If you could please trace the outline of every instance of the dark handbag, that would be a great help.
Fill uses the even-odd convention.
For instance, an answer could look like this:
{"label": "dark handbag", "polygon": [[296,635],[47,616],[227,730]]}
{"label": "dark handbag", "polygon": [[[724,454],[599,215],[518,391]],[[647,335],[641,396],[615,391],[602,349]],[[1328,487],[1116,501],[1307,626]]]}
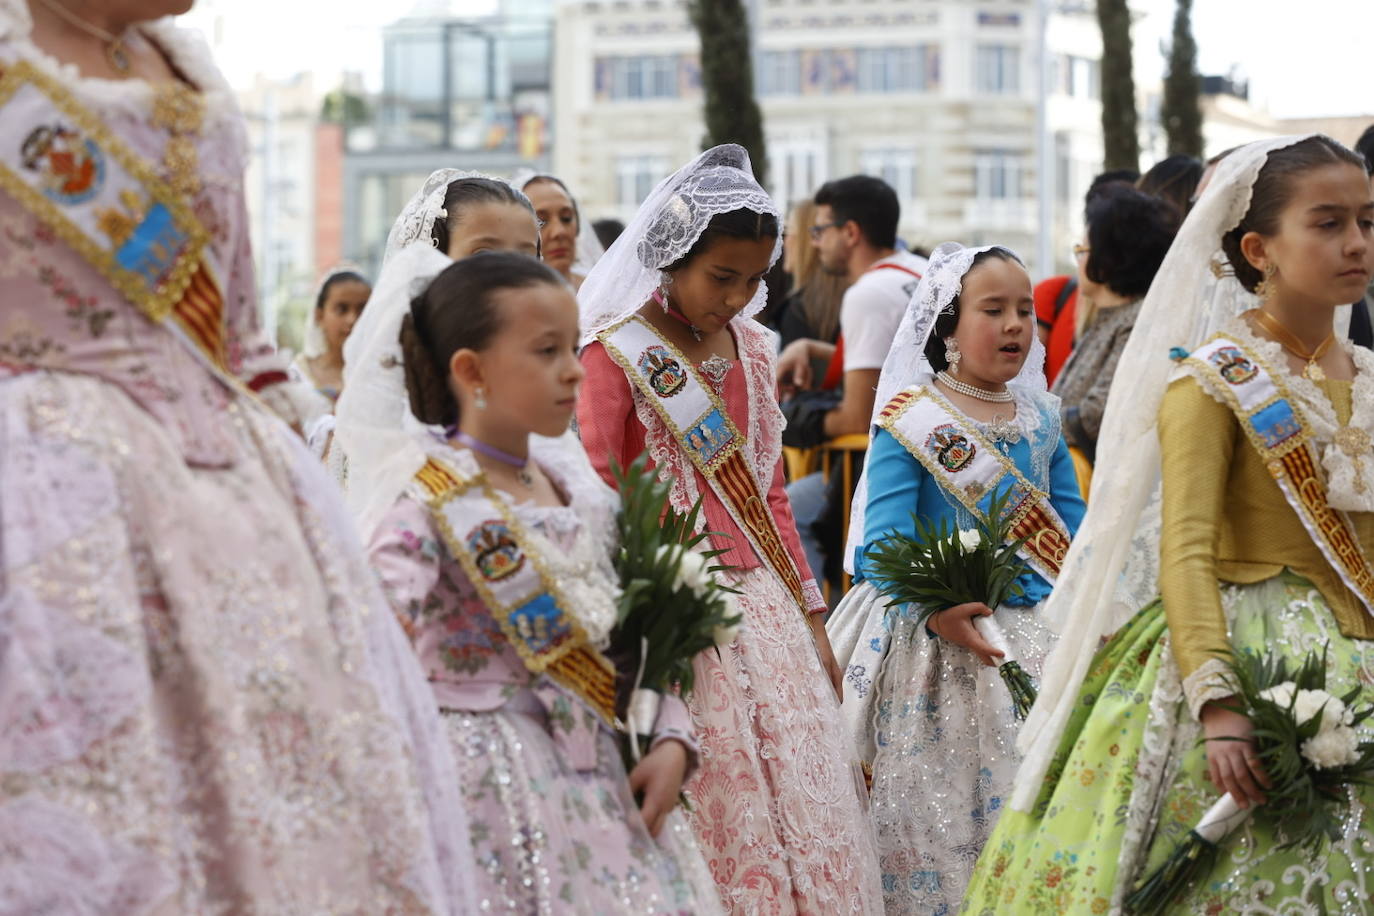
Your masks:
{"label": "dark handbag", "polygon": [[839,405],[842,399],[842,392],[838,390],[816,390],[801,392],[780,405],[786,421],[781,440],[785,446],[807,449],[821,445],[829,439],[824,430],[825,415]]}

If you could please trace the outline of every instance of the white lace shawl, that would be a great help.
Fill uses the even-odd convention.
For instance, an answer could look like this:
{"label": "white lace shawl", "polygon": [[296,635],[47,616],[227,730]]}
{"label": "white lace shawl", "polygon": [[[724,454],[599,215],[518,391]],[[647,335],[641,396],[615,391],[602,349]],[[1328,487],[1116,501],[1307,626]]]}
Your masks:
{"label": "white lace shawl", "polygon": [[[1238,224],[1249,208],[1253,184],[1269,154],[1304,138],[1287,137],[1248,144],[1226,158],[1178,233],[1146,297],[1115,374],[1102,427],[1088,511],[1063,563],[1060,584],[1049,597],[1044,612],[1061,637],[1045,664],[1039,695],[1017,741],[1025,757],[1014,787],[1011,806],[1020,811],[1031,810],[1100,639],[1113,632],[1157,595],[1160,529],[1160,450],[1157,435],[1157,412],[1174,367],[1169,355],[1172,348],[1194,349],[1251,301],[1232,290],[1240,284],[1231,276],[1217,277],[1211,266],[1223,234]],[[1210,289],[1218,305],[1201,297]]]}
{"label": "white lace shawl", "polygon": [[[886,358],[879,378],[870,426],[870,447],[880,412],[898,393],[910,387],[930,384],[936,373],[923,352],[939,315],[950,310],[961,289],[962,281],[979,253],[1003,246],[964,247],[956,242],[944,242],[936,248],[904,314]],[[1007,384],[1016,398],[1018,423],[1027,434],[1038,428],[1041,402],[1047,397],[1044,370],[1045,349],[1034,334],[1031,351],[1017,376]],[[853,499],[844,559],[845,568],[853,574],[855,550],[863,544],[868,489],[867,468],[861,474]]]}

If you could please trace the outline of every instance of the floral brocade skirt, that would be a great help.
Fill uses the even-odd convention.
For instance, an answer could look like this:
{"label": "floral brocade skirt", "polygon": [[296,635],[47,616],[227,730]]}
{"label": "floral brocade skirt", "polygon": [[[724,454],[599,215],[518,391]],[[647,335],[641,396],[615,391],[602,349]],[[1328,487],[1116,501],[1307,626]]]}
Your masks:
{"label": "floral brocade skirt", "polygon": [[373,577],[333,483],[286,426],[250,404],[233,401],[220,418],[234,452],[230,467],[189,466],[164,428],[120,389],[89,375],[36,371],[0,379],[0,913],[468,913],[466,879],[453,858],[468,842],[453,769],[428,686]]}
{"label": "floral brocade skirt", "polygon": [[862,796],[864,791],[856,757],[842,730],[839,705],[828,677],[822,671],[809,627],[793,598],[772,572],[756,568],[732,576],[744,620],[737,640],[729,646],[701,653],[694,662],[696,684],[688,703],[702,755],[701,766],[687,786],[693,828],[730,914],[737,916],[836,916],[882,913],[876,854]]}
{"label": "floral brocade skirt", "polygon": [[518,693],[500,710],[481,712],[443,710],[443,720],[462,777],[463,805],[470,821],[471,869],[481,912],[591,916],[713,916],[722,912],[716,888],[681,809],[669,816],[657,840],[648,833],[632,795],[616,739],[604,729],[598,739],[596,768],[580,772],[569,765],[552,738],[547,714],[530,693]]}
{"label": "floral brocade skirt", "polygon": [[[1221,794],[1209,780],[1201,729],[1186,707],[1160,601],[1144,608],[1097,653],[1032,813],[1007,810],[985,848],[963,905],[965,914],[1116,914],[1137,880],[1160,866]],[[1170,910],[1182,914],[1368,914],[1374,906],[1374,833],[1368,815],[1374,789],[1352,790],[1341,836],[1314,856],[1297,849],[1279,849],[1287,837],[1261,816],[1253,816],[1221,843],[1215,867],[1199,878]],[[1328,690],[1337,695],[1374,681],[1374,643],[1343,637],[1320,592],[1302,577],[1287,572],[1255,585],[1222,585],[1222,596],[1236,652],[1281,653],[1295,662],[1329,642]],[[1374,729],[1368,722],[1359,729],[1360,741],[1374,740]]]}
{"label": "floral brocade skirt", "polygon": [[[1020,760],[1014,744],[1019,726],[1009,692],[996,669],[983,665],[972,652],[926,633],[924,626],[905,618],[887,622],[887,600],[867,581],[856,584],[837,608],[828,626],[837,656],[846,671],[844,712],[847,732],[872,772],[871,812],[879,849],[886,914],[890,916],[947,916],[957,910],[977,857],[996,823]],[[1054,636],[1034,608],[1002,606],[994,616],[1026,672],[1037,678]]]}

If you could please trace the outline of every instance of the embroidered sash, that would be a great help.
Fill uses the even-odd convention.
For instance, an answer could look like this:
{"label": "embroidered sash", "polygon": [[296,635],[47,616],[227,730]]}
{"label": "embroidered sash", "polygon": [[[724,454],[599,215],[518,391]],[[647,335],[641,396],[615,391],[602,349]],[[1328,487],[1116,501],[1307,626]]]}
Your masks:
{"label": "embroidered sash", "polygon": [[480,474],[469,479],[448,464],[432,456],[414,478],[449,552],[457,559],[505,635],[532,674],[545,674],[580,698],[609,724],[615,726],[616,674],[613,664],[591,645],[577,618],[567,610],[565,599],[515,515]]}
{"label": "embroidered sash", "polygon": [[191,210],[187,200],[161,179],[151,164],[110,131],[96,113],[81,105],[62,84],[29,62],[21,60],[5,66],[0,74],[0,123],[7,125],[0,143],[0,186],[96,269],[147,318],[162,323],[171,322],[217,370],[226,368],[222,294],[203,256],[210,237]]}
{"label": "embroidered sash", "polygon": [[1325,482],[1318,470],[1319,463],[1306,422],[1286,387],[1255,352],[1221,333],[1182,360],[1182,365],[1214,392],[1222,396],[1314,542],[1348,588],[1359,598],[1367,610],[1374,615],[1374,574],[1346,514],[1332,508],[1327,502]]}
{"label": "embroidered sash", "polygon": [[1030,482],[1012,460],[995,448],[970,420],[933,389],[923,386],[906,389],[895,396],[880,412],[878,425],[888,431],[924,468],[976,518],[987,520],[983,501],[996,491],[1010,490],[1003,517],[1010,520],[1009,535],[1014,539],[1025,539],[1018,553],[1048,583],[1054,585],[1071,542],[1068,527],[1051,504],[1048,494]]}
{"label": "embroidered sash", "polygon": [[805,614],[807,605],[797,568],[785,547],[758,480],[745,457],[746,440],[730,418],[720,397],[704,383],[690,361],[646,322],[633,314],[597,335],[612,358],[653,407],[759,555],[775,571]]}

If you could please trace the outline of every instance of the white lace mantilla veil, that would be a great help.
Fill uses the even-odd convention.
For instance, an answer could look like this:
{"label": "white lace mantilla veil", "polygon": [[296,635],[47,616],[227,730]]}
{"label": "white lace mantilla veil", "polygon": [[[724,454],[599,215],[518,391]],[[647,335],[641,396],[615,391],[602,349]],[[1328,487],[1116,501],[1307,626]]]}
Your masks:
{"label": "white lace mantilla veil", "polygon": [[528,168],[523,168],[516,171],[510,179],[510,184],[517,190],[523,193],[526,186],[536,179],[546,179],[554,181],[568,194],[578,218],[578,231],[575,241],[575,258],[571,268],[573,272],[585,278],[604,253],[604,249],[589,221],[571,191],[562,181],[552,174],[539,172]]}
{"label": "white lace mantilla veil", "polygon": [[1146,296],[1115,373],[1102,426],[1087,513],[1063,563],[1059,582],[1043,611],[1061,637],[1045,663],[1039,694],[1017,741],[1024,756],[1014,787],[1010,806],[1025,813],[1032,809],[1100,639],[1113,633],[1157,596],[1160,528],[1160,449],[1157,433],[1157,414],[1175,365],[1170,356],[1171,348],[1195,349],[1255,302],[1229,271],[1214,270],[1214,263],[1227,263],[1219,248],[1223,234],[1238,225],[1249,208],[1253,184],[1270,153],[1306,138],[1297,135],[1247,144],[1224,159],[1174,240]]}
{"label": "white lace mantilla veil", "polygon": [[403,209],[389,233],[381,270],[368,305],[345,343],[344,387],[336,406],[336,431],[330,457],[332,466],[346,467],[344,483],[346,503],[357,520],[365,543],[380,520],[424,464],[426,456],[415,436],[429,428],[412,415],[405,385],[402,353],[399,341],[400,326],[413,298],[453,261],[434,246],[431,233],[435,220],[448,216],[442,204],[449,184],[462,178],[491,178],[484,174],[442,168],[432,173]]}
{"label": "white lace mantilla veil", "polygon": [[[663,269],[680,260],[702,235],[713,216],[742,209],[774,216],[781,230],[782,218],[774,202],[754,178],[748,153],[736,144],[724,144],[708,150],[654,187],[625,230],[586,277],[578,295],[583,343],[591,341],[601,330],[641,308],[661,282]],[[753,318],[767,301],[766,284],[761,282],[755,295],[735,320]],[[782,251],[780,230],[770,261],[770,267]]]}
{"label": "white lace mantilla veil", "polygon": [[[1000,245],[966,248],[953,241],[940,244],[932,253],[925,271],[909,303],[884,362],[878,382],[870,427],[870,444],[881,410],[900,392],[910,387],[930,383],[936,373],[924,353],[929,337],[940,314],[949,311],[976,256],[997,247],[1016,256],[1011,249]],[[863,544],[868,486],[866,466],[860,476],[851,504],[851,513],[844,558],[844,568],[853,574],[855,550]],[[1008,383],[1009,387],[1043,392],[1047,389],[1044,371],[1045,349],[1037,335],[1033,335],[1032,348],[1018,375]]]}

